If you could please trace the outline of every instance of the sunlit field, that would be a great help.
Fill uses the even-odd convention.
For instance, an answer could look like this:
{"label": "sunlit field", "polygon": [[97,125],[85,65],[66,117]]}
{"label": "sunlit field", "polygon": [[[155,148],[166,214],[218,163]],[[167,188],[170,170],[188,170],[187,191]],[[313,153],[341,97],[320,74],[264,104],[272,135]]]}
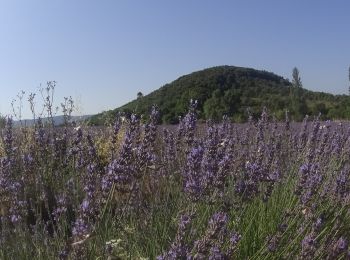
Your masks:
{"label": "sunlit field", "polygon": [[287,116],[285,122],[278,122],[264,109],[259,119],[251,119],[245,124],[233,124],[226,118],[216,124],[210,121],[198,128],[196,121],[196,103],[192,102],[187,113],[175,127],[157,125],[159,111],[154,107],[149,117],[145,120],[134,114],[122,121],[120,116],[116,117],[114,126],[102,128],[66,125],[59,128],[45,125],[39,120],[34,127],[15,127],[9,117],[1,133],[0,190],[1,194],[0,259],[233,259],[345,259],[349,258],[348,244],[350,233],[350,185],[349,174],[350,130],[349,125],[336,122],[322,122],[317,118],[305,118],[304,123],[290,124]]}

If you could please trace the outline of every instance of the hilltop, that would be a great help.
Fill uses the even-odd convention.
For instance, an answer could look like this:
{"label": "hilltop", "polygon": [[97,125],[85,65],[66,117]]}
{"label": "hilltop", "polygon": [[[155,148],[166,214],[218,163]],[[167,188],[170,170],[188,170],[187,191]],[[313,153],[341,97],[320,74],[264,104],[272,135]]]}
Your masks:
{"label": "hilltop", "polygon": [[135,112],[139,114],[148,114],[152,105],[157,105],[161,112],[161,119],[163,123],[176,123],[179,117],[185,113],[190,99],[198,99],[198,114],[200,119],[206,119],[210,118],[218,120],[225,114],[234,120],[240,122],[246,120],[248,108],[252,116],[257,116],[264,106],[281,121],[284,117],[285,111],[288,110],[293,120],[301,120],[305,114],[315,115],[321,113],[324,119],[328,118],[337,119],[348,119],[350,114],[349,98],[345,95],[334,95],[327,93],[310,91],[303,88],[299,89],[296,96],[290,81],[274,73],[250,68],[230,66],[217,66],[182,76],[174,81],[161,87],[145,96],[140,96],[136,99],[116,109],[99,114],[90,118],[90,124],[102,124],[114,118],[115,114],[119,111],[127,113]]}

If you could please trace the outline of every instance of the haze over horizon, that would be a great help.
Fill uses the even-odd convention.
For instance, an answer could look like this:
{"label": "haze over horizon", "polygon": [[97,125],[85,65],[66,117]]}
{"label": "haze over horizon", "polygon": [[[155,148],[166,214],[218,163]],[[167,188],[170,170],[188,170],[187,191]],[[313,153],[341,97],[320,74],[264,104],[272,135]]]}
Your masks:
{"label": "haze over horizon", "polygon": [[[349,85],[348,77],[350,61],[350,34],[348,33],[350,2],[345,0],[327,1],[241,1],[178,1],[174,2],[156,1],[67,1],[51,1],[37,0],[31,1],[7,0],[0,3],[0,31],[2,40],[0,44],[0,91],[0,113],[4,115],[11,113],[10,103],[22,89],[26,92],[26,96],[31,92],[37,92],[39,85],[51,80],[57,81],[56,96],[57,106],[65,96],[72,96],[76,101],[81,114],[94,114],[123,105],[136,97],[137,91],[147,94],[163,85],[172,81],[185,74],[213,66],[228,65],[253,68],[272,72],[289,79],[295,66],[299,69],[304,88],[336,94],[347,94]],[[25,108],[23,118],[31,118],[25,96]],[[41,103],[38,95],[36,103]]]}

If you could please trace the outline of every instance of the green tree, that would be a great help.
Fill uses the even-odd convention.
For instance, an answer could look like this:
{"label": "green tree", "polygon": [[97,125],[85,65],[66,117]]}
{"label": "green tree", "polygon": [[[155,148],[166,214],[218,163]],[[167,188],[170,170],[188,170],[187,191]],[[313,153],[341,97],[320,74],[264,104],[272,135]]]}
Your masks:
{"label": "green tree", "polygon": [[328,110],[325,104],[326,103],[321,102],[318,102],[314,104],[311,108],[311,113],[314,115],[318,115],[320,112],[322,116],[326,116],[328,114],[329,108]]}
{"label": "green tree", "polygon": [[291,107],[290,109],[292,113],[291,113],[295,120],[299,121],[303,119],[308,110],[305,97],[303,93],[302,82],[299,74],[299,70],[295,67],[294,66],[292,73],[292,87],[291,85],[292,90],[291,103]]}
{"label": "green tree", "polygon": [[297,67],[295,67],[293,68],[292,77],[292,84],[294,88],[302,88],[302,84],[301,79],[299,73],[299,69],[298,71]]}
{"label": "green tree", "polygon": [[[110,118],[114,118],[114,114],[118,111],[125,111],[126,108],[130,111],[135,111],[139,114],[147,115],[154,104],[158,105],[162,116],[163,122],[178,122],[178,116],[184,115],[188,108],[188,103],[190,99],[198,100],[197,110],[199,119],[211,118],[220,119],[223,114],[225,114],[233,119],[246,119],[246,108],[250,107],[253,116],[260,116],[262,107],[266,106],[272,114],[276,114],[279,119],[284,120],[285,109],[290,110],[290,116],[292,120],[301,120],[307,113],[318,114],[319,111],[329,119],[331,114],[335,118],[350,118],[350,96],[346,95],[334,95],[326,93],[309,91],[304,88],[300,74],[300,71],[296,68],[291,68],[291,74],[290,81],[272,73],[246,68],[242,68],[230,66],[219,66],[199,71],[183,76],[143,97],[132,101],[127,104],[112,111]],[[100,118],[97,122],[103,122],[105,117],[101,114],[94,116]],[[349,69],[349,82],[350,80],[350,67]],[[94,117],[89,120],[93,121]]]}
{"label": "green tree", "polygon": [[241,105],[241,95],[242,97],[241,91],[239,91],[233,88],[229,88],[231,89],[225,91],[223,99],[224,105],[224,107],[228,110],[224,112],[228,114],[227,115],[231,117],[236,113],[237,113]]}
{"label": "green tree", "polygon": [[138,92],[137,95],[137,99],[139,99],[143,97],[143,93],[142,92]]}
{"label": "green tree", "polygon": [[207,100],[204,104],[204,107],[203,107],[205,118],[208,119],[220,120],[224,114],[228,113],[229,108],[225,102],[223,102],[223,95],[220,89],[216,89],[212,94],[212,97]]}

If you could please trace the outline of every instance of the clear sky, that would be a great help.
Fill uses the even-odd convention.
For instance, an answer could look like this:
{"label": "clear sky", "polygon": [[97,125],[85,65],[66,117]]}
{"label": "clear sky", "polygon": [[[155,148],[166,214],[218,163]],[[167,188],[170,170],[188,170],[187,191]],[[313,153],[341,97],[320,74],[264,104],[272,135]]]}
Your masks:
{"label": "clear sky", "polygon": [[[39,86],[50,80],[57,80],[56,95],[57,104],[66,96],[72,96],[76,101],[82,114],[92,114],[117,107],[135,98],[138,90],[146,94],[175,79],[184,74],[212,66],[223,65],[234,65],[266,70],[290,78],[293,66],[298,67],[304,87],[308,89],[341,94],[346,93],[349,85],[348,70],[350,63],[350,0],[293,0],[288,1],[274,0],[230,0],[226,1],[216,0],[146,0],[133,1],[129,0],[0,0],[0,114],[10,114],[10,102],[22,90],[28,92],[37,92]],[[30,117],[28,108],[23,117]]]}

